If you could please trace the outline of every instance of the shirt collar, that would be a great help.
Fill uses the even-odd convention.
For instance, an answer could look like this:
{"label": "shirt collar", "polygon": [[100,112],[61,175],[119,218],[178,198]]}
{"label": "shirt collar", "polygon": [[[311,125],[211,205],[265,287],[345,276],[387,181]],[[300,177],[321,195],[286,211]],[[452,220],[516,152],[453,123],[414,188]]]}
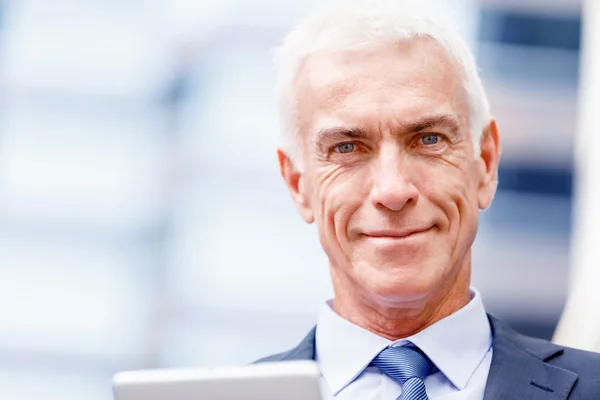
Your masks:
{"label": "shirt collar", "polygon": [[449,316],[439,321],[413,336],[393,342],[358,326],[342,318],[332,310],[332,300],[324,304],[319,315],[316,334],[316,351],[322,374],[333,394],[336,395],[359,376],[377,354],[387,347],[404,345],[412,343],[421,349],[452,384],[460,390],[464,389],[491,347],[492,337],[490,325],[479,292],[472,288],[472,299],[466,306]]}

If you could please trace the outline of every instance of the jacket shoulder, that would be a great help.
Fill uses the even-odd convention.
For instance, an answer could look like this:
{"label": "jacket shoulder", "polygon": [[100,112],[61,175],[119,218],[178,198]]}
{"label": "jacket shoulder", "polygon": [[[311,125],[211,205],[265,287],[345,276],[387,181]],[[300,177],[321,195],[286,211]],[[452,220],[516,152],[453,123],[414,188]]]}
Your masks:
{"label": "jacket shoulder", "polygon": [[313,328],[306,336],[296,347],[290,350],[265,357],[253,362],[256,363],[288,361],[303,360],[315,360],[315,345],[316,327]]}
{"label": "jacket shoulder", "polygon": [[555,344],[547,340],[538,338],[531,337],[519,334],[516,341],[519,346],[525,350],[532,349],[541,349],[551,346],[559,350],[554,354],[550,354],[543,360],[549,363],[575,372],[588,369],[596,371],[600,368],[600,353],[582,350]]}
{"label": "jacket shoulder", "polygon": [[255,363],[278,362],[288,360],[292,350],[291,350],[283,352],[267,356],[253,362],[254,363]]}

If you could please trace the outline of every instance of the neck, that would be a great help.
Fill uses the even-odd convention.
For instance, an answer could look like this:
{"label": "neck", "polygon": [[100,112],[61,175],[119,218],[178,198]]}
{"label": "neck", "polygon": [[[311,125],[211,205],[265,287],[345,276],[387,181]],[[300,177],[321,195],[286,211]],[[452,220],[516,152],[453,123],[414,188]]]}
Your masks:
{"label": "neck", "polygon": [[334,278],[335,298],[333,308],[335,312],[343,318],[382,337],[393,341],[411,336],[464,307],[470,300],[470,252],[469,252],[456,276],[449,278],[441,285],[417,300],[387,302],[378,300],[356,287],[346,290],[336,287]]}

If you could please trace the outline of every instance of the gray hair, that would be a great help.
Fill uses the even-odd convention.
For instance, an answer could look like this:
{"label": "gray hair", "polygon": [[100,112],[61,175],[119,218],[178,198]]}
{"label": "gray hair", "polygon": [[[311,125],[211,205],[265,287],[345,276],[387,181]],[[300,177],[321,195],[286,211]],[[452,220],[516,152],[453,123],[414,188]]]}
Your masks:
{"label": "gray hair", "polygon": [[348,0],[325,9],[301,21],[285,38],[282,44],[276,51],[276,65],[278,73],[276,91],[280,117],[283,127],[283,143],[282,148],[297,168],[302,168],[302,140],[300,136],[298,118],[298,102],[295,91],[296,82],[300,66],[310,55],[318,52],[367,49],[383,42],[397,42],[425,36],[434,39],[458,64],[462,72],[463,85],[469,100],[470,112],[470,127],[476,155],[480,152],[479,144],[484,127],[490,117],[489,102],[481,81],[473,55],[446,15],[436,14],[430,5],[429,9],[423,5],[424,0],[364,0],[348,4]]}

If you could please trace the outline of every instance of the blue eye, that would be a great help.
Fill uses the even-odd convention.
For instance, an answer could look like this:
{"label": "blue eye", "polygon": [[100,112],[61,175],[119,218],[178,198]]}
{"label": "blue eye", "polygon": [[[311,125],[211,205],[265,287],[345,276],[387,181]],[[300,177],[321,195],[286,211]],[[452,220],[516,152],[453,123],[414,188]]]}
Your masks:
{"label": "blue eye", "polygon": [[438,143],[440,139],[440,136],[436,134],[427,134],[420,137],[423,144],[428,145],[433,145]]}
{"label": "blue eye", "polygon": [[336,150],[340,153],[350,153],[354,151],[355,149],[355,145],[352,143],[343,143],[336,146],[335,147]]}

